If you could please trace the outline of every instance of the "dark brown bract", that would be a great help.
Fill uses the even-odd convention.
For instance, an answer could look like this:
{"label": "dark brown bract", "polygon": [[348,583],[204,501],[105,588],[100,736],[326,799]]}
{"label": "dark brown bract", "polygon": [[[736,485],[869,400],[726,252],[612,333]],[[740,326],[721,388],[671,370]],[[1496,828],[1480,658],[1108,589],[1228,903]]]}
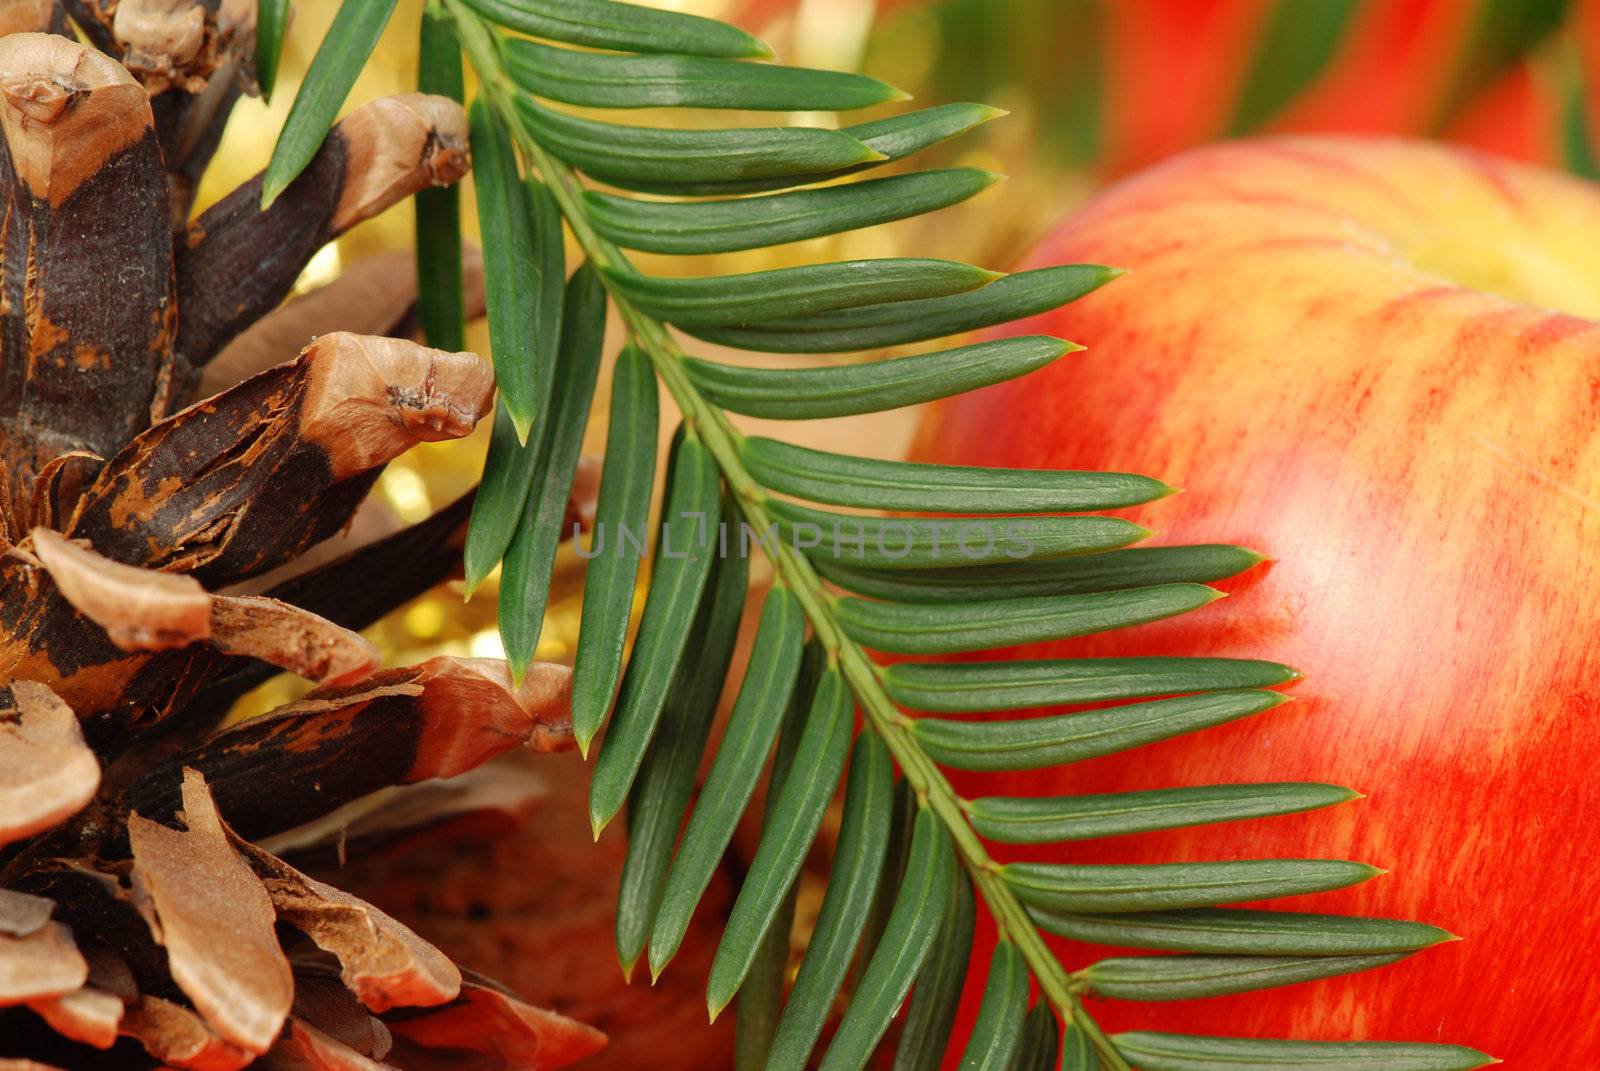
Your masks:
{"label": "dark brown bract", "polygon": [[[252,89],[254,3],[239,0],[0,0],[0,718],[0,1065],[199,1068],[561,1067],[600,1048],[603,1035],[469,975],[400,923],[252,843],[268,836],[293,846],[297,830],[377,790],[461,774],[511,749],[564,750],[572,745],[567,667],[538,663],[518,682],[500,660],[441,658],[388,670],[357,630],[454,569],[471,496],[424,523],[315,568],[293,569],[302,553],[345,527],[386,463],[416,443],[465,436],[493,405],[493,372],[476,354],[438,352],[404,339],[338,332],[298,338],[284,299],[312,254],[346,229],[426,187],[456,182],[468,168],[466,120],[453,101],[413,94],[371,102],[340,122],[304,174],[264,212],[257,178],[190,222],[189,199],[237,96]],[[258,718],[223,728],[232,699],[279,669],[317,684],[303,699]],[[206,370],[229,343],[267,317],[233,377]],[[412,310],[397,307],[364,329],[401,334]],[[262,346],[288,338],[305,349],[263,356]],[[95,47],[73,39],[68,14]]]}

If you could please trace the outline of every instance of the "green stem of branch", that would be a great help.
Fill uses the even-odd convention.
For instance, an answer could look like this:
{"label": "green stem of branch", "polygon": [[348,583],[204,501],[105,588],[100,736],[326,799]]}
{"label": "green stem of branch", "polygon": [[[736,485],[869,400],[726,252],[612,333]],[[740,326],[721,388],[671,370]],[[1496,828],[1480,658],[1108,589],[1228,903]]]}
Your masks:
{"label": "green stem of branch", "polygon": [[[963,803],[945,776],[910,733],[908,719],[894,706],[864,650],[844,633],[831,609],[835,599],[805,556],[779,538],[769,553],[778,574],[797,596],[820,642],[841,670],[874,730],[878,732],[921,801],[938,815],[949,830],[965,866],[1003,934],[1018,946],[1047,999],[1089,1035],[1107,1071],[1131,1071],[1128,1064],[1083,1006],[1066,971],[1046,943],[969,822]],[[688,377],[681,362],[684,354],[664,324],[638,310],[612,288],[610,298],[682,412],[689,431],[697,435],[713,455],[747,522],[758,534],[773,530],[765,492],[748,472],[738,451],[742,436],[721,409],[708,401]],[[585,255],[601,269],[632,270],[624,253],[590,227],[583,204],[582,187],[573,169],[549,154],[531,135],[512,104],[515,90],[501,67],[492,31],[458,0],[445,0],[458,25],[458,33],[486,94],[511,129],[527,164],[547,183]]]}

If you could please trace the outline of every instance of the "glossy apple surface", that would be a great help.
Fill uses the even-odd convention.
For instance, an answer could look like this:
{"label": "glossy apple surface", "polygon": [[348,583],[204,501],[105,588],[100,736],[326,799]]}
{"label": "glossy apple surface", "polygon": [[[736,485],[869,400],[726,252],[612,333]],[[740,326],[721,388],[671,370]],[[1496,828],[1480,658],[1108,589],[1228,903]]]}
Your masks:
{"label": "glossy apple surface", "polygon": [[[1360,789],[1369,799],[1307,815],[1040,849],[997,848],[1003,857],[1115,862],[1324,855],[1362,860],[1394,871],[1359,888],[1275,905],[1422,919],[1467,937],[1377,972],[1261,993],[1183,1004],[1094,1003],[1107,1026],[1237,1035],[1444,1041],[1473,1045],[1527,1071],[1600,1065],[1600,405],[1600,190],[1574,179],[1454,149],[1407,141],[1323,138],[1231,143],[1187,153],[1120,183],[1068,221],[1033,253],[1032,265],[1095,261],[1130,268],[1130,274],[1065,309],[1008,330],[1057,334],[1090,347],[1032,376],[948,403],[924,424],[917,452],[932,461],[1147,472],[1188,492],[1128,513],[1168,542],[1241,542],[1274,560],[1225,586],[1234,596],[1180,619],[1019,653],[1059,656],[1182,654],[1277,658],[1306,672],[1296,702],[1261,717],[1107,759],[1028,774],[956,778],[966,795],[1101,792],[1248,780],[1326,780]],[[1103,951],[1061,945],[1071,967]]]}

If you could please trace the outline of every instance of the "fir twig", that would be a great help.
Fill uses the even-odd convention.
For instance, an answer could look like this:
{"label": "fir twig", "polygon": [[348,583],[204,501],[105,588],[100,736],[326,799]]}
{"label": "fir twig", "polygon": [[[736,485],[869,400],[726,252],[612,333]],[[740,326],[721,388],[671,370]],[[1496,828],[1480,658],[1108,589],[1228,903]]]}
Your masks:
{"label": "fir twig", "polygon": [[[968,821],[963,800],[908,730],[910,720],[896,709],[866,652],[843,632],[831,609],[832,599],[813,565],[787,541],[776,539],[771,557],[780,579],[794,592],[831,662],[838,665],[862,708],[920,798],[944,823],[958,848],[960,858],[1003,934],[1013,940],[1049,1001],[1089,1036],[1108,1071],[1130,1071],[1128,1064],[1081,1003],[1062,964],[1049,949],[1021,902],[997,874],[999,868]],[[734,494],[744,521],[758,532],[768,531],[775,523],[764,506],[765,495],[743,464],[737,445],[742,436],[722,410],[710,403],[683,370],[684,354],[664,325],[632,306],[603,272],[615,306],[682,412],[687,426],[701,436]],[[528,131],[511,103],[514,91],[486,25],[458,0],[446,0],[467,54],[486,92],[517,139],[518,147],[553,192],[569,227],[587,256],[601,268],[626,268],[625,255],[595,231],[584,208],[582,187],[572,169],[550,155]]]}

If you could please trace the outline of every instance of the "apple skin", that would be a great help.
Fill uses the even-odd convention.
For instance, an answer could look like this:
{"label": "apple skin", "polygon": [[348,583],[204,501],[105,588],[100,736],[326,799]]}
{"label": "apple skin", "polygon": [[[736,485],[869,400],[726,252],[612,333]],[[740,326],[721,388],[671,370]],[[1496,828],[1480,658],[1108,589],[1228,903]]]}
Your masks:
{"label": "apple skin", "polygon": [[[1067,308],[1008,327],[1007,334],[1053,333],[1090,347],[1033,375],[943,404],[922,426],[915,455],[931,462],[1146,472],[1188,491],[1126,514],[1159,532],[1157,542],[1233,542],[1257,548],[1272,561],[1223,586],[1234,596],[1180,619],[1012,652],[1017,657],[1176,654],[1275,658],[1306,672],[1294,703],[1253,719],[1106,759],[1023,774],[954,776],[963,795],[1105,792],[1222,782],[1310,780],[1350,785],[1369,799],[1306,815],[1039,848],[995,847],[998,858],[1120,862],[1311,856],[1356,858],[1394,871],[1354,890],[1274,902],[1277,907],[1423,919],[1465,937],[1376,972],[1254,994],[1172,1005],[1090,1001],[1106,1027],[1269,1037],[1451,1041],[1489,1051],[1517,1071],[1600,1066],[1600,775],[1600,323],[1600,248],[1600,186],[1467,151],[1396,139],[1290,138],[1220,144],[1176,157],[1106,191],[1037,247],[1029,266],[1100,261],[1131,272]],[[1057,942],[1070,969],[1105,951]]]}

